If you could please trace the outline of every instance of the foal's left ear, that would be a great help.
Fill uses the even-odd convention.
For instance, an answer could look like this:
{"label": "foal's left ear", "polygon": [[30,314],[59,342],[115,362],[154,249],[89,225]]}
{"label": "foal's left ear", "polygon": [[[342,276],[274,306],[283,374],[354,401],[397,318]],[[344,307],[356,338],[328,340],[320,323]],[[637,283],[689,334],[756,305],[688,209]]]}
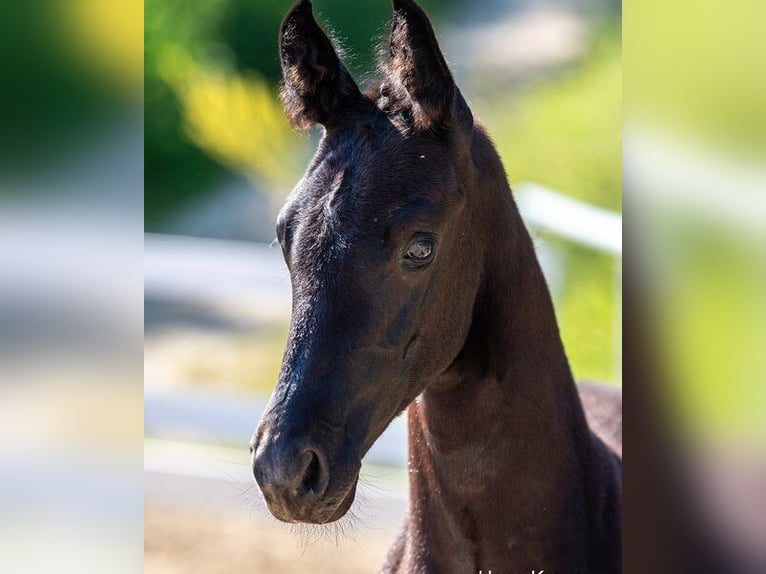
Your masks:
{"label": "foal's left ear", "polygon": [[290,123],[295,129],[308,129],[317,123],[331,129],[363,102],[362,95],[348,70],[339,58],[331,41],[314,19],[310,0],[299,0],[285,17],[280,30],[280,52],[284,81],[281,97]]}
{"label": "foal's left ear", "polygon": [[468,128],[473,126],[473,118],[467,105],[455,83],[440,47],[430,21],[425,11],[412,0],[393,0],[394,13],[390,44],[390,71],[406,90],[413,104],[413,118],[416,128],[423,129],[446,127],[459,127]]}

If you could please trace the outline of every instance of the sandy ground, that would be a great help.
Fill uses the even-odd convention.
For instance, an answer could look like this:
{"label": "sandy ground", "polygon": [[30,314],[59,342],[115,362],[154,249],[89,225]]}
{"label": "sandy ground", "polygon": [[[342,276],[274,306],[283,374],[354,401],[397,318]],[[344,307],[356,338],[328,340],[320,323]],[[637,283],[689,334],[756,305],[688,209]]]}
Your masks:
{"label": "sandy ground", "polygon": [[363,465],[357,497],[349,515],[353,514],[357,519],[344,518],[335,525],[300,529],[278,522],[267,510],[252,477],[247,449],[171,440],[149,439],[144,444],[144,496],[145,524],[144,528],[145,572],[151,574],[215,574],[264,573],[361,574],[378,572],[406,514],[407,494],[406,471],[402,468]]}
{"label": "sandy ground", "polygon": [[257,573],[358,574],[379,572],[386,552],[393,539],[390,532],[370,532],[361,527],[357,533],[341,539],[336,543],[334,538],[316,540],[308,544],[288,526],[267,520],[231,513],[197,509],[193,510],[147,505],[145,512],[145,574],[222,574]]}
{"label": "sandy ground", "polygon": [[254,573],[359,574],[379,571],[388,548],[392,541],[390,534],[364,532],[339,540],[336,547],[335,538],[316,540],[308,544],[288,526],[256,518],[247,518],[236,515],[146,506],[144,523],[144,572],[150,574],[223,574]]}

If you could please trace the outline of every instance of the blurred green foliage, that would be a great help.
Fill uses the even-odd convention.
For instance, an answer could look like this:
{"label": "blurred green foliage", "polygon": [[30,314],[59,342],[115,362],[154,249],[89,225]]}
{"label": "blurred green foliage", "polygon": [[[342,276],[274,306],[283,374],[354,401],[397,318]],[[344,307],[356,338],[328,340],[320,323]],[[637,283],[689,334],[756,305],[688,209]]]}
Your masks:
{"label": "blurred green foliage", "polygon": [[[243,169],[242,158],[219,153],[223,147],[215,139],[190,137],[182,91],[162,69],[168,53],[187,55],[191,67],[211,70],[233,89],[243,76],[250,87],[263,80],[276,92],[281,73],[278,52],[278,33],[280,22],[291,4],[284,0],[200,0],[191,6],[185,0],[145,0],[145,213],[147,230],[161,230],[163,222],[171,214],[194,198],[210,191],[216,181],[233,168],[242,169],[272,185],[281,178],[266,167],[274,162],[248,161]],[[328,22],[339,32],[338,39],[347,53],[347,63],[360,81],[374,69],[378,39],[388,32],[391,10],[389,2],[356,2],[349,0],[315,0],[314,9],[320,22]],[[256,142],[265,139],[275,128],[273,122],[260,123],[249,113],[251,134]],[[436,17],[449,2],[427,0],[421,3]],[[242,142],[243,147],[251,145],[247,140]],[[209,81],[200,75],[200,81]]]}
{"label": "blurred green foliage", "polygon": [[266,79],[254,72],[246,71],[240,73],[201,66],[187,54],[169,49],[163,56],[160,66],[161,77],[171,86],[182,107],[184,135],[196,146],[220,163],[264,183],[271,189],[282,190],[289,187],[306,164],[308,157],[305,141],[297,138],[289,126],[273,86]]}
{"label": "blurred green foliage", "polygon": [[144,11],[131,0],[116,0],[106,3],[95,0],[73,0],[64,3],[53,0],[29,0],[22,2],[0,2],[0,77],[2,81],[0,92],[0,174],[5,178],[40,176],[40,166],[74,146],[73,142],[81,141],[89,132],[109,123],[126,102],[135,103],[141,87],[141,29]]}
{"label": "blurred green foliage", "polygon": [[761,162],[766,148],[766,75],[764,71],[763,24],[766,19],[766,3],[761,0],[745,0],[735,3],[713,2],[645,0],[631,3],[626,12],[625,44],[633,48],[625,52],[626,69],[631,71],[625,75],[626,99],[626,110],[630,119],[669,129],[680,129],[696,139],[715,142],[716,147],[740,153]]}
{"label": "blurred green foliage", "polygon": [[753,235],[744,228],[731,227],[712,216],[690,221],[688,213],[664,213],[654,231],[663,245],[662,264],[672,272],[663,275],[662,296],[658,297],[653,319],[660,328],[655,349],[670,384],[663,388],[685,430],[705,439],[724,438],[747,440],[766,438],[766,419],[762,410],[766,404],[766,365],[763,360],[764,336],[766,327],[766,248],[761,235]]}
{"label": "blurred green foliage", "polygon": [[511,184],[523,181],[535,181],[582,200],[615,211],[621,211],[622,150],[621,146],[622,72],[619,37],[612,33],[600,38],[584,61],[558,76],[535,83],[510,96],[503,94],[492,95],[483,114],[509,174]]}
{"label": "blurred green foliage", "polygon": [[[511,97],[506,94],[491,95],[482,114],[502,157],[512,185],[525,181],[536,181],[562,193],[617,212],[621,211],[622,167],[621,158],[622,70],[619,31],[612,27],[602,33],[584,60],[561,75],[544,79],[525,87]],[[577,379],[615,381],[620,378],[616,362],[616,347],[620,344],[617,312],[620,307],[615,282],[620,270],[611,256],[569,244],[552,237],[547,240],[564,255],[564,287],[556,303],[562,336]]]}

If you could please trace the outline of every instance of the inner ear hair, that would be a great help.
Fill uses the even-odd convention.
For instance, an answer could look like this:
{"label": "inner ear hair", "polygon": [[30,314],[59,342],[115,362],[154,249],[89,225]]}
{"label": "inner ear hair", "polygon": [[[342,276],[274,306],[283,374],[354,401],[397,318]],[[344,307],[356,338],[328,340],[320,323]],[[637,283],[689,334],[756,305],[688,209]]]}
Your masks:
{"label": "inner ear hair", "polygon": [[299,0],[285,17],[280,30],[280,54],[284,81],[280,96],[290,123],[296,129],[305,130],[318,123],[330,129],[336,125],[362,102],[363,98],[350,73],[339,57],[331,40],[314,19],[310,0]]}
{"label": "inner ear hair", "polygon": [[412,118],[416,128],[423,129],[438,127],[449,119],[456,87],[448,66],[440,48],[430,20],[424,11],[412,0],[393,0],[394,11],[390,41],[390,60],[385,68],[393,93],[399,97],[403,95],[399,87],[403,88],[412,104]]}

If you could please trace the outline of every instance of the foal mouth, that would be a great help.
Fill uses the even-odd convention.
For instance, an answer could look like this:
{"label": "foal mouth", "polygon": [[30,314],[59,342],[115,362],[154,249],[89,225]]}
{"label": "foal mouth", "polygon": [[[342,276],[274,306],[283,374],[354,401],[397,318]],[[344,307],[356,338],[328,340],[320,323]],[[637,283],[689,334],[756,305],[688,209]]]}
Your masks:
{"label": "foal mouth", "polygon": [[316,524],[328,524],[336,521],[340,519],[348,512],[354,501],[359,478],[358,473],[354,480],[341,500],[327,518],[321,517],[315,521],[311,520]]}

